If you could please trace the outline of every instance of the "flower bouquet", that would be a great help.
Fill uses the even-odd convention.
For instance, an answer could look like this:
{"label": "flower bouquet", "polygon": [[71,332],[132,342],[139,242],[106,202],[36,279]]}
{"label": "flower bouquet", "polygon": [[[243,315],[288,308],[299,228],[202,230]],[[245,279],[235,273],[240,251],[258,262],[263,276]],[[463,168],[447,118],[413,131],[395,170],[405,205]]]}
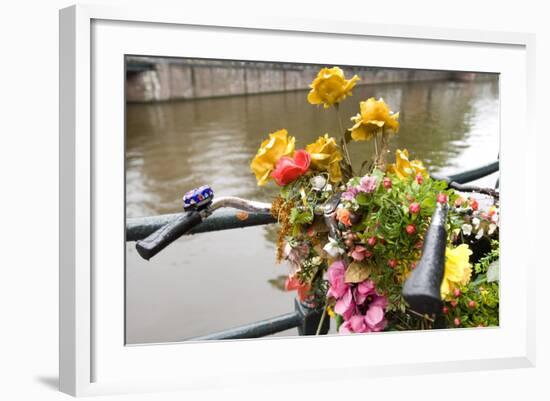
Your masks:
{"label": "flower bouquet", "polygon": [[[290,270],[285,285],[286,290],[296,290],[300,301],[323,312],[319,329],[328,315],[334,319],[339,333],[357,333],[449,327],[473,327],[498,325],[499,289],[498,277],[499,233],[499,208],[497,195],[481,208],[475,194],[466,195],[449,187],[447,181],[434,179],[420,160],[412,160],[407,150],[394,149],[395,161],[389,162],[391,136],[399,133],[399,113],[393,113],[383,99],[370,98],[359,103],[359,111],[346,128],[339,115],[339,104],[351,95],[359,77],[346,78],[340,67],[322,68],[312,83],[307,99],[311,104],[336,109],[340,132],[338,138],[325,134],[301,149],[296,149],[296,139],[284,129],[272,133],[262,143],[250,166],[260,186],[272,181],[281,188],[279,194],[273,201],[271,211],[278,222],[277,261],[288,260]],[[403,286],[423,256],[424,242],[436,209],[445,206],[444,268],[440,288],[441,310],[431,313],[415,310],[403,296]],[[372,143],[374,157],[362,160],[359,172],[353,169],[348,147],[361,140]],[[332,208],[329,219],[326,210]]]}

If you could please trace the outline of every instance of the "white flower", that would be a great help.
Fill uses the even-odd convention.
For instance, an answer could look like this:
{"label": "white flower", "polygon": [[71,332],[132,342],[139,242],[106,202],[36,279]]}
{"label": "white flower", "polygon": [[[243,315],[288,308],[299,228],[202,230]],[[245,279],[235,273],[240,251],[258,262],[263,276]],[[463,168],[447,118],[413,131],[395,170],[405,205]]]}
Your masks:
{"label": "white flower", "polygon": [[322,262],[322,258],[318,256],[316,256],[311,259],[311,264],[317,266],[321,264]]}
{"label": "white flower", "polygon": [[333,258],[337,257],[345,252],[345,250],[340,247],[337,241],[330,237],[329,238],[329,242],[325,245],[323,249],[327,254]]}
{"label": "white flower", "polygon": [[488,234],[488,235],[492,235],[496,229],[497,227],[497,225],[493,223],[491,223],[490,225],[489,223]]}
{"label": "white flower", "polygon": [[484,229],[482,228],[480,228],[475,237],[478,241],[484,234]]}
{"label": "white flower", "polygon": [[310,182],[314,190],[319,191],[323,189],[326,185],[327,181],[325,177],[318,175],[319,176],[315,176],[310,179]]}
{"label": "white flower", "polygon": [[477,229],[479,227],[480,223],[480,219],[476,217],[475,216],[472,220],[472,222],[473,226]]}
{"label": "white flower", "polygon": [[467,236],[470,236],[472,232],[472,225],[468,224],[463,224],[461,228],[462,228],[462,232]]}

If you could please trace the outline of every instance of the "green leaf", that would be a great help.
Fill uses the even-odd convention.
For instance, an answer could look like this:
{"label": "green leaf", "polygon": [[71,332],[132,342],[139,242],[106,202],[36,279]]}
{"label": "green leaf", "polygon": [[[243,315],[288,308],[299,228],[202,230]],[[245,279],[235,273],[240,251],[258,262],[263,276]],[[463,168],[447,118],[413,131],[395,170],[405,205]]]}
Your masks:
{"label": "green leaf", "polygon": [[343,317],[340,315],[336,314],[335,317],[336,326],[336,330],[338,331],[341,325],[344,321]]}
{"label": "green leaf", "polygon": [[366,193],[362,192],[356,196],[356,202],[361,206],[367,206],[369,202],[368,196]]}
{"label": "green leaf", "polygon": [[303,211],[302,211],[294,207],[291,211],[290,217],[289,219],[291,224],[295,225],[298,224],[308,224],[312,222],[313,220],[313,214],[310,209]]}

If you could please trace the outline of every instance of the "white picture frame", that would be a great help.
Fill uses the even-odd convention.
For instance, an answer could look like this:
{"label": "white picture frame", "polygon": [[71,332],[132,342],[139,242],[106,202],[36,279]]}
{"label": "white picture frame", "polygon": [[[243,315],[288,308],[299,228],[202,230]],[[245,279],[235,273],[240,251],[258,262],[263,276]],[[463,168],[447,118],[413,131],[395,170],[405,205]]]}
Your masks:
{"label": "white picture frame", "polygon": [[[530,34],[443,29],[337,21],[283,19],[253,15],[227,18],[219,15],[196,15],[177,10],[79,5],[60,10],[60,390],[73,396],[215,387],[282,380],[309,380],[321,380],[394,374],[424,373],[535,366],[534,309],[527,307],[535,296],[533,246],[522,233],[534,221],[525,217],[531,208],[526,188],[533,183],[528,172],[534,170],[535,135],[532,128],[534,93],[534,36]],[[186,344],[165,344],[125,347],[123,333],[124,276],[123,209],[123,127],[124,93],[123,78],[124,54],[131,54],[311,62],[371,65],[357,49],[372,50],[378,66],[495,72],[501,74],[501,195],[503,200],[501,246],[501,326],[496,328],[309,338],[266,339]],[[289,365],[281,356],[296,349],[306,356],[302,365]],[[311,56],[320,45],[333,48],[330,59]],[[522,143],[533,146],[517,147],[513,135],[522,132]],[[363,359],[360,350],[368,343],[373,352]],[[393,341],[392,353],[382,352]],[[223,33],[223,46],[215,45]],[[181,46],[183,37],[190,45]],[[342,353],[335,360],[335,349]],[[263,49],[256,44],[261,37]]]}

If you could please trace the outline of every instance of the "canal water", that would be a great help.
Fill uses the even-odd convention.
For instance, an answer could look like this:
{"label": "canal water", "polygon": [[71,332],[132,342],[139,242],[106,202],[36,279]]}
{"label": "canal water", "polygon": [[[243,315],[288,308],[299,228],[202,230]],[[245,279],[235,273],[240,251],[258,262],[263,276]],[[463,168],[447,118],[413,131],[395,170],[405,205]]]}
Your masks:
{"label": "canal water", "polygon": [[[336,136],[338,124],[334,108],[326,110],[308,104],[305,91],[163,103],[127,105],[126,204],[127,217],[146,216],[181,211],[181,194],[192,188],[209,183],[218,195],[233,195],[267,202],[278,192],[274,185],[258,187],[249,165],[261,141],[271,132],[285,127],[297,139],[296,148],[303,148],[325,132]],[[280,276],[287,274],[286,264],[275,265],[275,226],[268,226],[208,233],[182,238],[147,263],[138,256],[132,243],[127,243],[126,288],[126,342],[130,344],[178,341],[292,311],[294,294],[279,290]],[[400,112],[401,131],[390,142],[391,150],[407,148],[412,157],[423,160],[431,172],[448,173],[474,167],[496,159],[499,149],[499,94],[497,76],[484,76],[484,79],[471,82],[435,81],[357,86],[341,108],[344,124],[358,112],[358,102],[369,97],[383,97],[393,110]],[[372,144],[365,142],[351,144],[350,151],[354,163],[372,155]],[[496,175],[480,181],[482,185],[494,186]],[[295,329],[283,334],[296,335]]]}

